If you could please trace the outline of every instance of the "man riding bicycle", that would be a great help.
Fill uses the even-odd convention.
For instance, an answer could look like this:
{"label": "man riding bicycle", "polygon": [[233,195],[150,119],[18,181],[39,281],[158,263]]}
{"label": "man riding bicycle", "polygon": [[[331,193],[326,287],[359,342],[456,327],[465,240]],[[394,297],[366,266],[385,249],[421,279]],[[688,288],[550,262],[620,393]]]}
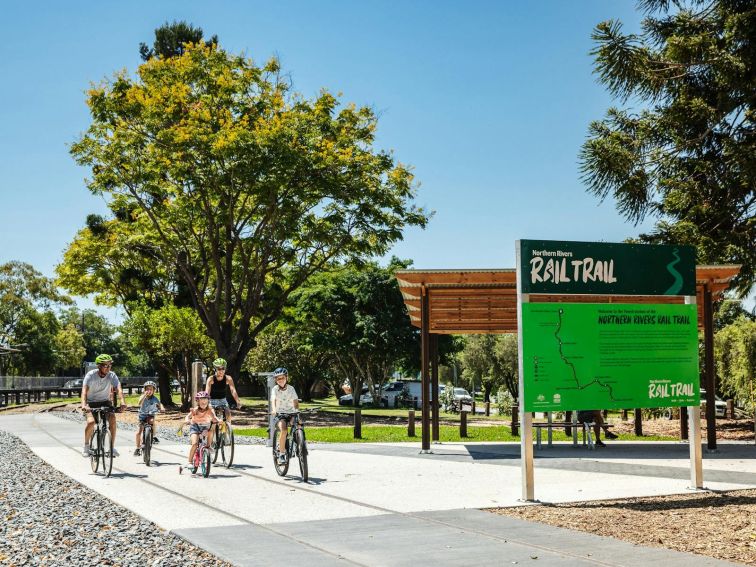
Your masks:
{"label": "man riding bicycle", "polygon": [[277,385],[272,388],[271,395],[271,413],[274,417],[274,425],[279,431],[279,453],[278,457],[279,463],[286,463],[286,448],[285,446],[288,426],[293,418],[292,414],[296,413],[299,407],[299,403],[297,394],[293,386],[287,384],[288,376],[288,371],[282,367],[276,369],[273,374]]}
{"label": "man riding bicycle", "polygon": [[[118,377],[111,369],[113,361],[112,357],[106,354],[101,354],[96,357],[97,368],[87,373],[83,381],[81,396],[81,408],[86,414],[85,436],[84,440],[83,457],[90,457],[89,445],[95,425],[95,417],[90,410],[96,408],[107,408],[114,409],[112,396],[113,390],[117,391],[120,402],[120,409],[125,411],[126,407],[122,388]],[[115,413],[109,412],[108,417],[111,434],[114,444],[116,435],[116,424]],[[113,447],[113,456],[119,456],[118,451]]]}
{"label": "man riding bicycle", "polygon": [[226,422],[231,423],[231,414],[227,399],[227,392],[230,391],[237,405],[238,410],[242,408],[232,377],[225,374],[227,362],[222,358],[217,358],[213,363],[215,373],[207,379],[206,390],[210,397],[210,404],[213,409],[223,408]]}

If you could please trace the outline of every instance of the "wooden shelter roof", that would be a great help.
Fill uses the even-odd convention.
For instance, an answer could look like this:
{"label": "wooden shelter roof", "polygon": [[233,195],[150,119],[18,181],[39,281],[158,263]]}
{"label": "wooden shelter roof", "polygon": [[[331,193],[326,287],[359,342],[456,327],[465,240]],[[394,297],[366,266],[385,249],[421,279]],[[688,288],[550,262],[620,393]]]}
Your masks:
{"label": "wooden shelter roof", "polygon": [[[470,270],[400,270],[396,275],[412,324],[420,328],[422,293],[428,293],[430,333],[441,334],[511,333],[517,332],[517,314],[516,269],[474,269]],[[699,328],[702,328],[704,287],[709,286],[715,300],[724,293],[741,268],[737,265],[696,266],[696,279]],[[553,294],[530,294],[530,302],[648,303],[684,303],[684,296],[563,295]]]}

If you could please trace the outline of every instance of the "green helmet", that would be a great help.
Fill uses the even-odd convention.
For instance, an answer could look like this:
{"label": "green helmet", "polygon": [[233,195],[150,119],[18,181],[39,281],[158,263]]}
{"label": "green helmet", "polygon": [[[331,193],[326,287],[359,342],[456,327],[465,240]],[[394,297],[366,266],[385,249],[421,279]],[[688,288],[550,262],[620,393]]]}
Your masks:
{"label": "green helmet", "polygon": [[95,362],[97,364],[110,363],[114,362],[111,356],[107,354],[101,354],[96,357]]}
{"label": "green helmet", "polygon": [[225,368],[227,365],[227,361],[222,358],[218,358],[213,361],[213,367],[216,368]]}

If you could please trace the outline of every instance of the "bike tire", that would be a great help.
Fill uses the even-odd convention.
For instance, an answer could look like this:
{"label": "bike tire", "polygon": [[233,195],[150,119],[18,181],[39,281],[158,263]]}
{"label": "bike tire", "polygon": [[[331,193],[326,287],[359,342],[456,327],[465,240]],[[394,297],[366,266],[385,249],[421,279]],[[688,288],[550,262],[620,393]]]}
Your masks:
{"label": "bike tire", "polygon": [[215,453],[212,459],[214,465],[217,461],[219,454],[223,452],[223,435],[220,431],[220,428],[217,426],[215,426],[215,435],[213,441],[213,446],[215,450]]}
{"label": "bike tire", "polygon": [[277,456],[276,448],[274,445],[273,452],[273,456],[274,466],[276,471],[279,476],[284,476],[287,474],[289,466],[289,458],[283,463],[279,463]]}
{"label": "bike tire", "polygon": [[201,460],[202,476],[206,478],[209,476],[211,468],[211,455],[209,449],[203,449],[203,454]]}
{"label": "bike tire", "polygon": [[114,443],[111,430],[109,429],[103,432],[103,441],[102,446],[104,450],[102,451],[103,457],[103,470],[106,477],[111,475],[113,463],[113,455]]}
{"label": "bike tire", "polygon": [[146,466],[150,467],[150,457],[152,441],[152,427],[146,424],[143,431],[143,445],[142,450],[143,460]]}
{"label": "bike tire", "polygon": [[93,473],[97,473],[99,469],[100,461],[100,453],[99,440],[100,434],[99,429],[95,429],[89,443],[90,455],[90,462]]}
{"label": "bike tire", "polygon": [[233,430],[227,423],[227,433],[230,439],[230,443],[224,443],[222,450],[222,457],[226,468],[230,468],[232,466],[234,457],[234,447],[235,447]]}
{"label": "bike tire", "polygon": [[303,482],[308,482],[308,476],[307,450],[304,431],[300,430],[296,430],[294,435],[297,451],[298,460],[299,460],[300,471]]}

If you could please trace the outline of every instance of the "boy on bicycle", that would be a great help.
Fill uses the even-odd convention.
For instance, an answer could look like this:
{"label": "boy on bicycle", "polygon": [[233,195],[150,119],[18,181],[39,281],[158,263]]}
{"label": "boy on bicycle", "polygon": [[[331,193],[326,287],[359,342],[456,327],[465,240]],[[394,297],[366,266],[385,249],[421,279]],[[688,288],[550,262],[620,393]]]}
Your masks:
{"label": "boy on bicycle", "polygon": [[159,411],[166,411],[159,398],[154,395],[157,387],[155,381],[148,381],[143,386],[144,390],[138,402],[139,409],[138,416],[138,420],[139,424],[135,439],[136,445],[134,456],[139,456],[141,453],[141,441],[145,423],[149,423],[153,428],[154,433],[154,415]]}
{"label": "boy on bicycle", "polygon": [[286,451],[285,444],[287,433],[287,428],[293,418],[293,414],[298,412],[299,407],[297,394],[293,386],[287,384],[288,376],[288,371],[282,367],[277,369],[273,372],[276,383],[271,392],[271,413],[274,417],[274,425],[279,431],[279,452],[278,459],[281,464],[286,463]]}
{"label": "boy on bicycle", "polygon": [[[90,410],[94,408],[109,408],[114,409],[112,395],[113,391],[117,391],[120,402],[120,409],[125,411],[126,407],[122,388],[118,377],[111,369],[113,361],[112,357],[106,354],[101,354],[96,357],[97,368],[87,373],[83,381],[81,396],[81,408],[86,414],[86,420],[83,457],[90,457],[89,444],[94,431],[95,418]],[[116,431],[116,423],[115,414],[112,412],[108,414],[108,419],[113,442],[115,445]],[[114,446],[113,451],[113,457],[120,456]]]}
{"label": "boy on bicycle", "polygon": [[209,403],[209,394],[205,391],[198,391],[195,396],[198,404],[198,408],[191,408],[185,420],[190,426],[191,446],[188,455],[187,467],[193,466],[193,457],[198,445],[200,436],[203,431],[207,431],[208,440],[208,444],[211,454],[213,454],[212,444],[213,436],[213,430],[210,425],[218,422],[215,412]]}

